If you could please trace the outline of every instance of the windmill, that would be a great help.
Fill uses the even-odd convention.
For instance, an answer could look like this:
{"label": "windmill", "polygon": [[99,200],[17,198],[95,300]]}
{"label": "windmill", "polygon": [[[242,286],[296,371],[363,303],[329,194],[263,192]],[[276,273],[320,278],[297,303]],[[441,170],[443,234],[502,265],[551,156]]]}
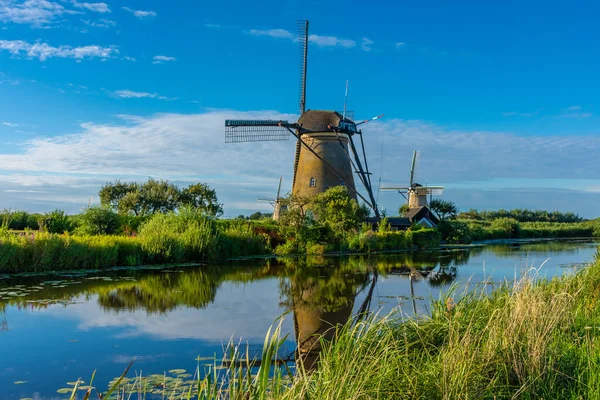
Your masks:
{"label": "windmill", "polygon": [[428,204],[427,196],[440,195],[444,192],[444,186],[422,186],[421,184],[414,182],[416,164],[418,152],[414,150],[412,159],[409,182],[408,186],[402,187],[381,187],[380,190],[392,190],[397,191],[408,201],[409,209],[413,209],[417,208],[426,207]]}
{"label": "windmill", "polygon": [[[346,186],[350,195],[355,199],[360,198],[374,211],[376,218],[379,218],[379,213],[373,193],[370,174],[368,167],[362,134],[358,126],[381,117],[379,116],[356,123],[345,115],[335,111],[314,110],[306,109],[306,86],[308,51],[308,21],[298,21],[298,38],[300,53],[300,85],[299,105],[300,117],[297,122],[274,120],[225,120],[225,142],[230,143],[287,140],[293,137],[296,141],[293,171],[292,191],[293,195],[313,196],[335,186],[342,185]],[[367,192],[366,197],[357,191],[354,180],[354,171]],[[359,137],[360,154],[354,137]]]}
{"label": "windmill", "polygon": [[273,206],[274,210],[273,215],[273,220],[277,221],[278,219],[279,221],[280,214],[281,212],[286,206],[282,204],[282,200],[280,194],[283,177],[280,177],[279,184],[277,192],[275,199],[265,198],[259,198],[258,201],[271,203],[270,204]]}

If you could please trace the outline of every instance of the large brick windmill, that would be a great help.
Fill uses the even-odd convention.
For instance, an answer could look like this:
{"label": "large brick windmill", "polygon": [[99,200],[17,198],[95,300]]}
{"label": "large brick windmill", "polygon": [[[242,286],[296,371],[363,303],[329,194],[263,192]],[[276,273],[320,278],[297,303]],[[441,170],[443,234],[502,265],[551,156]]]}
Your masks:
{"label": "large brick windmill", "polygon": [[[358,127],[371,120],[362,121],[357,123],[346,117],[345,106],[343,113],[332,111],[306,109],[306,88],[308,41],[308,21],[298,21],[298,39],[300,50],[300,117],[297,122],[270,120],[225,120],[225,139],[227,143],[286,140],[293,137],[297,140],[295,153],[292,189],[292,194],[312,196],[338,185],[345,185],[353,199],[361,198],[374,212],[379,219],[379,212],[373,193],[362,133]],[[355,171],[367,194],[366,197],[357,191],[353,173]],[[355,137],[359,137],[360,153],[355,142]]]}

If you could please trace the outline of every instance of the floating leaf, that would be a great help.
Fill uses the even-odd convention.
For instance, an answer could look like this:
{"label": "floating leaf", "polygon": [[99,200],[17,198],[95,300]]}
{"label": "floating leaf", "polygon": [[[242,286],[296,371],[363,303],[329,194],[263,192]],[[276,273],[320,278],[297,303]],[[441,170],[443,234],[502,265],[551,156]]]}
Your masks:
{"label": "floating leaf", "polygon": [[28,381],[15,381],[14,384],[17,385],[28,383]]}
{"label": "floating leaf", "polygon": [[173,369],[168,371],[170,372],[168,373],[175,374],[182,374],[186,373],[186,370],[184,369]]}
{"label": "floating leaf", "polygon": [[62,388],[57,390],[57,393],[61,394],[65,394],[72,393],[73,389],[74,388]]}

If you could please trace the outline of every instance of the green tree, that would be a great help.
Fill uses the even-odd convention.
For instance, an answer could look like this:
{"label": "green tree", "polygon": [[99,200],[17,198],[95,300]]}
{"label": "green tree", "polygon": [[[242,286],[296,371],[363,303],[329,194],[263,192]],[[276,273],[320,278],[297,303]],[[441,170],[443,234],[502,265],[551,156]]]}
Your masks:
{"label": "green tree", "polygon": [[79,230],[82,233],[90,235],[114,234],[119,231],[121,224],[120,216],[108,207],[95,207],[89,207],[81,214]]}
{"label": "green tree", "polygon": [[400,207],[398,211],[400,216],[404,216],[409,210],[410,209],[408,203],[406,203],[401,206]]}
{"label": "green tree", "polygon": [[216,192],[206,184],[202,183],[193,184],[182,190],[167,180],[156,180],[151,178],[143,183],[132,182],[127,184],[117,180],[113,183],[107,183],[98,191],[102,206],[109,207],[123,215],[132,215],[142,217],[156,213],[163,213],[175,210],[183,206],[190,206],[209,216],[220,216],[222,212],[222,205],[218,203]]}
{"label": "green tree", "polygon": [[64,211],[57,209],[40,217],[38,222],[40,230],[45,231],[51,233],[55,233],[62,234],[70,231],[73,227],[69,218]]}
{"label": "green tree", "polygon": [[429,204],[429,208],[436,213],[440,220],[453,219],[457,216],[458,210],[456,206],[453,202],[439,199],[432,199]]}
{"label": "green tree", "polygon": [[314,212],[316,220],[318,223],[327,227],[337,235],[341,235],[353,229],[357,229],[361,223],[365,220],[369,213],[367,208],[358,204],[357,201],[349,196],[348,189],[344,186],[337,186],[320,193],[313,198],[311,208]]}
{"label": "green tree", "polygon": [[218,203],[218,199],[215,190],[210,188],[206,183],[197,183],[189,186],[181,191],[181,204],[191,206],[202,211],[207,215],[212,216],[221,216],[223,212],[222,204]]}

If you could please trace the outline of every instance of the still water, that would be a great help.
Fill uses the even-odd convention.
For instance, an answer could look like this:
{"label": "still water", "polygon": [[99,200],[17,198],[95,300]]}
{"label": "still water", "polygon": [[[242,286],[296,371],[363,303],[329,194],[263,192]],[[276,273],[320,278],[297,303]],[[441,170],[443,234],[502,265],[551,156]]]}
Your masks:
{"label": "still water", "polygon": [[532,267],[540,268],[539,275],[549,277],[573,272],[593,259],[598,243],[553,243],[493,246],[429,253],[336,257],[322,257],[232,261],[226,264],[190,267],[160,268],[21,277],[0,276],[0,399],[55,399],[69,396],[57,394],[57,390],[80,377],[86,381],[96,369],[95,386],[103,388],[135,358],[134,370],[149,374],[178,369],[195,370],[198,356],[221,356],[229,340],[246,343],[259,354],[267,329],[284,313],[283,331],[290,334],[282,353],[294,354],[297,337],[303,345],[317,332],[348,319],[352,315],[365,310],[388,312],[398,307],[407,315],[428,314],[431,301],[452,285],[475,287],[480,284],[513,279]]}

